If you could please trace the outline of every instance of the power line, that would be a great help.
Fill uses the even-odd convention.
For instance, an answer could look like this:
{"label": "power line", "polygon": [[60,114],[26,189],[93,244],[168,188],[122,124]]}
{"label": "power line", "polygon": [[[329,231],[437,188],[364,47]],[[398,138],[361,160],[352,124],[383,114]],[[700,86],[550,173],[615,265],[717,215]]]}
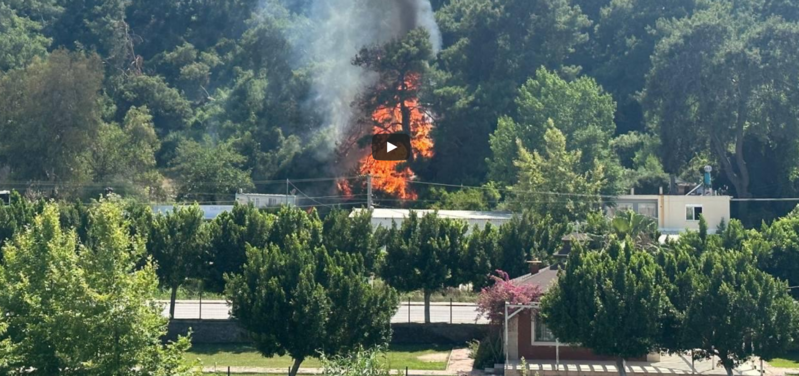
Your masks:
{"label": "power line", "polygon": [[799,201],[799,198],[732,198],[731,201],[742,202],[782,202]]}

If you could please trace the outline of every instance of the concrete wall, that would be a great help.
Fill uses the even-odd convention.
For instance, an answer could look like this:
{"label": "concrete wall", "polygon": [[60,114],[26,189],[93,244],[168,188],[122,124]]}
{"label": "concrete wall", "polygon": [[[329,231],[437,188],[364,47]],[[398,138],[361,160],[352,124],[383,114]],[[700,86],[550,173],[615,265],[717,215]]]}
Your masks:
{"label": "concrete wall", "polygon": [[670,232],[677,233],[688,229],[697,231],[699,228],[699,220],[692,221],[686,220],[686,207],[690,205],[701,205],[703,215],[708,224],[710,231],[715,232],[722,220],[728,224],[730,220],[730,201],[731,197],[727,196],[665,196],[661,196],[661,207],[660,216],[662,221],[661,226],[663,232]]}
{"label": "concrete wall", "polygon": [[[430,324],[408,323],[392,324],[392,344],[430,344],[463,345],[468,341],[476,339],[481,340],[487,335],[489,325],[475,324],[457,324],[435,323]],[[199,320],[178,319],[170,321],[167,335],[164,339],[171,340],[176,339],[178,335],[186,335],[191,328],[192,334],[192,342],[198,344],[215,344],[244,343],[249,342],[246,333],[238,324],[237,320]]]}
{"label": "concrete wall", "polygon": [[702,207],[702,213],[708,224],[709,232],[715,232],[723,219],[726,224],[730,222],[730,196],[691,196],[669,195],[622,195],[617,198],[616,202],[634,205],[639,205],[643,203],[657,204],[657,216],[659,230],[664,233],[675,234],[689,230],[698,230],[699,220],[686,220],[686,207],[695,205]]}

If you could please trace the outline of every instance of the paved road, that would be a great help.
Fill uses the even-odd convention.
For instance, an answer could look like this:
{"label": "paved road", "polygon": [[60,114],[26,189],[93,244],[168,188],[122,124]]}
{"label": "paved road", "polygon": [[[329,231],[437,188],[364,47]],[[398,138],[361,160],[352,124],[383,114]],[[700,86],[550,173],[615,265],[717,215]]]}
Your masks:
{"label": "paved road", "polygon": [[[225,301],[217,300],[202,301],[202,312],[200,312],[200,305],[198,300],[180,300],[176,302],[175,318],[182,319],[229,319],[229,308]],[[454,303],[450,311],[450,303],[431,303],[431,322],[450,322],[450,314],[453,323],[488,323],[485,318],[477,319],[476,305],[469,303]],[[409,306],[406,302],[401,304],[398,310],[392,319],[392,323],[409,322],[409,308],[410,308],[410,322],[424,322],[424,307],[422,302],[411,302]],[[168,317],[169,307],[169,301],[158,301],[164,305],[163,315]]]}

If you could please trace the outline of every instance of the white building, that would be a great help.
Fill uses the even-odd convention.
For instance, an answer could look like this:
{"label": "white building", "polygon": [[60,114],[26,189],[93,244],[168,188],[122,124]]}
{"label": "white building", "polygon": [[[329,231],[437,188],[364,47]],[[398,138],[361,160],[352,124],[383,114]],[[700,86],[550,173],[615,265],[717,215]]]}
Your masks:
{"label": "white building", "polygon": [[[497,227],[511,220],[513,214],[504,212],[469,211],[453,210],[414,210],[419,216],[423,216],[428,213],[437,212],[440,218],[456,219],[466,221],[470,230],[476,225],[482,230],[488,222]],[[381,227],[390,228],[394,222],[399,226],[409,216],[410,210],[404,209],[373,209],[371,221],[373,228]],[[356,215],[367,209],[354,209],[350,216]]]}
{"label": "white building", "polygon": [[257,208],[265,208],[278,207],[284,205],[293,206],[297,206],[298,197],[294,195],[268,194],[246,193],[237,193],[235,199],[237,203],[244,205],[251,204]]}
{"label": "white building", "polygon": [[715,233],[722,220],[728,224],[730,220],[730,202],[732,197],[728,196],[673,195],[623,195],[617,197],[615,207],[607,208],[609,215],[614,215],[616,212],[630,210],[642,215],[648,216],[657,220],[659,229],[664,234],[678,234],[687,230],[699,230],[699,216],[703,215],[708,225],[708,232]]}
{"label": "white building", "polygon": [[[199,205],[204,214],[203,219],[209,221],[214,220],[218,216],[224,212],[230,211],[234,210],[232,205]],[[155,205],[151,206],[154,213],[159,214],[164,214],[171,213],[174,209],[175,206],[171,205]],[[176,206],[184,206],[180,204]]]}

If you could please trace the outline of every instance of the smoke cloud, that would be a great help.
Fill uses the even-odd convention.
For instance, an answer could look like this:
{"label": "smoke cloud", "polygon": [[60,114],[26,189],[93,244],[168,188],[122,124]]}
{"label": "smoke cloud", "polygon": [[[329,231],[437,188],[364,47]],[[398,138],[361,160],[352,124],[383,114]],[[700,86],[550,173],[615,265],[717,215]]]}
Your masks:
{"label": "smoke cloud", "polygon": [[361,92],[375,83],[377,76],[351,63],[361,47],[385,43],[400,36],[417,27],[424,27],[429,31],[434,51],[438,52],[441,47],[441,35],[429,0],[311,0],[308,29],[302,40],[295,44],[295,53],[306,63],[314,64],[314,70],[311,105],[323,119],[323,135],[328,141],[329,150],[320,150],[320,157],[328,157],[345,135],[355,116],[353,104]]}

